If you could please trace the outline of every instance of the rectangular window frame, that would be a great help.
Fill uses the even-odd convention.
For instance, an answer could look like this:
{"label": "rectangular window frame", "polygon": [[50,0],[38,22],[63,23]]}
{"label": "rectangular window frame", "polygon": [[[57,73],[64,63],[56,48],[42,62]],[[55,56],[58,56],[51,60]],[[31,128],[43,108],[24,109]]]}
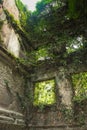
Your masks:
{"label": "rectangular window frame", "polygon": [[[54,80],[55,85],[54,88],[55,100],[56,101],[52,104],[45,104],[41,106],[44,106],[44,108],[50,108],[56,105],[57,101],[57,99],[56,86],[57,86],[56,79],[55,77],[51,77],[53,78],[49,78],[38,80],[33,82],[33,97],[34,97],[35,85],[37,83],[51,80]],[[33,99],[33,106],[37,108],[41,107],[39,106],[41,105],[34,105],[34,98]]]}

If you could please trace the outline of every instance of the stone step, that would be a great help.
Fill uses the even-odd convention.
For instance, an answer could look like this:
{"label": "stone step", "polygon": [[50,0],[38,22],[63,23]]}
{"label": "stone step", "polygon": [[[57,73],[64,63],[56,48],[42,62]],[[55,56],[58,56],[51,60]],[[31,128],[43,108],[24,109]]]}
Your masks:
{"label": "stone step", "polygon": [[23,119],[24,117],[22,113],[21,115],[21,113],[10,110],[7,110],[3,108],[0,108],[0,115],[7,116],[13,118]]}

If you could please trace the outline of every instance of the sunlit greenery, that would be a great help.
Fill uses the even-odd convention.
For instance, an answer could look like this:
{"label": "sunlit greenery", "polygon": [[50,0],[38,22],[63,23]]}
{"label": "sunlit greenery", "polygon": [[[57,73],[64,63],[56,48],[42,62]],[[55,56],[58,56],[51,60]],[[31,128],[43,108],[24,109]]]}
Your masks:
{"label": "sunlit greenery", "polygon": [[44,105],[50,105],[55,103],[56,102],[55,95],[55,81],[53,80],[48,80],[46,81],[38,82],[35,84],[34,97],[34,104],[35,106]]}
{"label": "sunlit greenery", "polygon": [[27,7],[20,1],[22,0],[15,0],[17,6],[20,14],[20,23],[23,28],[25,28],[26,31],[28,27],[27,24],[28,26],[28,20],[30,16],[30,11],[28,11]]}
{"label": "sunlit greenery", "polygon": [[48,57],[47,50],[44,48],[39,49],[36,53],[36,59],[39,60],[43,60]]}
{"label": "sunlit greenery", "polygon": [[[72,23],[72,19],[78,19],[78,18],[86,15],[87,11],[86,7],[87,3],[86,0],[80,0],[79,2],[76,0],[42,0],[37,3],[36,7],[36,11],[35,11],[31,13],[23,3],[19,0],[15,0],[18,8],[20,12],[20,21],[21,25],[26,32],[28,32],[29,37],[33,45],[34,44],[37,46],[35,47],[39,46],[35,44],[53,44],[53,47],[56,46],[57,49],[60,45],[62,46],[61,50],[62,50],[66,47],[67,47],[73,50],[75,46],[71,45],[71,42],[67,42],[68,41],[67,37],[70,37],[65,30],[62,30],[63,25],[66,21],[66,25],[64,25],[65,27],[70,20],[71,20]],[[76,37],[72,37],[74,42],[74,40],[75,38],[79,36],[74,36]],[[71,33],[75,31],[75,30],[71,30],[70,34]],[[67,53],[64,51],[62,51],[62,53]],[[76,30],[76,32],[80,31],[78,30]],[[59,10],[59,14],[58,12]],[[81,33],[80,35],[82,35]],[[66,39],[65,37],[66,35]],[[68,44],[70,43],[70,45]],[[79,44],[78,46],[80,46]],[[64,42],[61,42],[62,41]],[[70,50],[69,51],[70,53]]]}
{"label": "sunlit greenery", "polygon": [[67,41],[68,43],[66,48],[68,53],[70,53],[82,48],[84,44],[84,40],[82,36],[78,36],[78,37],[68,39]]}
{"label": "sunlit greenery", "polygon": [[81,73],[79,74],[73,75],[72,80],[73,78],[73,84],[75,92],[75,96],[74,99],[78,101],[80,101],[86,99],[87,99],[87,73]]}

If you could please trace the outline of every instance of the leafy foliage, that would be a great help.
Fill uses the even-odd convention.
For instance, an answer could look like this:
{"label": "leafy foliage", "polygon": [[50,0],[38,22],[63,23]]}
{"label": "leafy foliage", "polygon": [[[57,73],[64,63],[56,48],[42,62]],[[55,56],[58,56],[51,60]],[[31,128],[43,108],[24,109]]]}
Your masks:
{"label": "leafy foliage", "polygon": [[30,11],[28,11],[27,7],[19,0],[15,0],[15,1],[20,13],[20,23],[23,28],[25,28],[26,31],[28,27],[27,25],[28,21],[28,20],[30,16]]}
{"label": "leafy foliage", "polygon": [[50,105],[55,103],[55,91],[54,93],[55,88],[55,84],[54,80],[46,80],[48,81],[38,82],[35,84],[34,97],[34,104],[35,106],[42,105]]}
{"label": "leafy foliage", "polygon": [[69,13],[70,17],[74,18],[78,18],[78,17],[83,15],[87,15],[87,7],[86,9],[87,5],[87,1],[85,0],[79,0],[79,3],[77,0],[73,0],[72,2],[72,0],[68,0],[69,8]]}
{"label": "leafy foliage", "polygon": [[85,99],[87,99],[87,73],[79,73],[81,74],[77,74],[72,77],[73,81],[73,85],[75,90],[75,95],[74,100],[76,100],[80,102],[81,101]]}
{"label": "leafy foliage", "polygon": [[67,47],[67,52],[70,53],[82,48],[83,48],[84,42],[84,40],[82,36],[79,36],[74,38],[70,38],[66,41],[68,42],[66,49]]}
{"label": "leafy foliage", "polygon": [[[42,44],[54,44],[51,46],[56,46],[57,49],[59,45],[62,50],[63,50],[62,53],[66,53],[66,51],[65,51],[68,43],[67,42],[69,36],[67,36],[67,31],[66,33],[64,29],[63,31],[61,27],[60,29],[60,25],[62,27],[65,22],[70,19],[73,18],[75,19],[81,16],[86,15],[86,1],[84,0],[80,0],[79,2],[75,0],[42,0],[37,3],[36,8],[36,12],[35,10],[32,14],[30,11],[29,12],[26,6],[24,5],[23,4],[20,0],[16,0],[16,3],[18,8],[20,12],[20,21],[21,25],[24,29],[29,34],[29,38],[30,38],[32,43],[35,44],[36,47]],[[63,41],[62,43],[59,41]],[[60,52],[56,53],[59,54],[59,53]],[[65,38],[66,36],[66,40]]]}
{"label": "leafy foliage", "polygon": [[44,48],[42,48],[38,50],[36,54],[36,59],[39,60],[43,59],[44,60],[47,56],[48,58],[47,50]]}

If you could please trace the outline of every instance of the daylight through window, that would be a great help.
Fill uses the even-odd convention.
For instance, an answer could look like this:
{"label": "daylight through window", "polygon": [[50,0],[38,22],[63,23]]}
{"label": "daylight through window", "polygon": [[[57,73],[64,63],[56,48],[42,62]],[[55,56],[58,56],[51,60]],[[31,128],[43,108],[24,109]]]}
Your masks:
{"label": "daylight through window", "polygon": [[35,106],[42,105],[50,105],[55,103],[55,81],[53,80],[48,80],[46,81],[38,82],[35,84],[34,97],[34,104]]}

